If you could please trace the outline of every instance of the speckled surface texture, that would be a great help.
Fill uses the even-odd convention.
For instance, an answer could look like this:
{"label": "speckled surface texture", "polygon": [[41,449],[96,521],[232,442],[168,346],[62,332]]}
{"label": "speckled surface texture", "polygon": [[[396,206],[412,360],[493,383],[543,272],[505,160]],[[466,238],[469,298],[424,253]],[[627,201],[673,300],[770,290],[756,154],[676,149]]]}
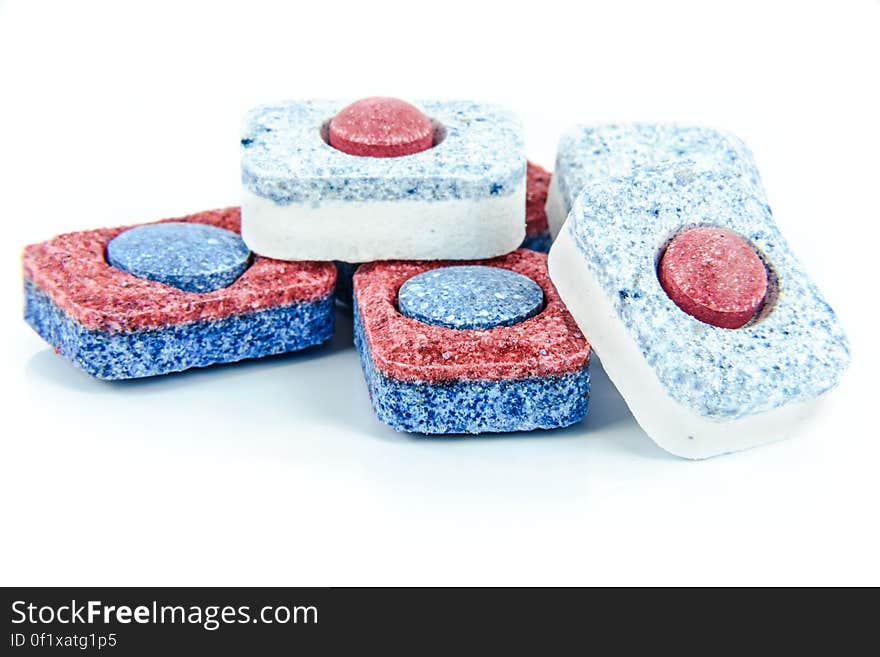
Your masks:
{"label": "speckled surface texture", "polygon": [[[827,302],[809,278],[774,224],[761,191],[741,175],[740,168],[714,168],[704,162],[679,162],[637,169],[630,175],[589,184],[576,202],[565,228],[615,309],[616,314],[671,397],[701,416],[719,420],[739,418],[816,397],[836,385],[850,358],[847,338]],[[749,240],[773,274],[766,304],[756,321],[734,331],[713,326],[687,315],[666,295],[657,278],[656,262],[670,238],[689,228],[709,225],[725,228]]]}
{"label": "speckled surface texture", "polygon": [[[129,227],[69,233],[26,248],[23,255],[26,321],[60,353],[94,376],[113,379],[145,376],[295,350],[325,341],[333,334],[332,294],[336,271],[331,263],[286,263],[259,257],[231,286],[206,293],[187,292],[152,280],[138,278],[109,265],[103,257],[108,242]],[[169,220],[207,224],[239,232],[239,211],[235,207]]]}
{"label": "speckled surface texture", "polygon": [[751,152],[743,141],[731,134],[703,126],[667,123],[630,123],[626,124],[592,124],[576,126],[561,138],[558,148],[554,176],[560,190],[565,212],[569,211],[576,196],[587,183],[597,178],[628,175],[634,167],[658,164],[672,160],[688,159],[706,166],[727,166],[756,186],[763,199],[763,189],[760,177]]}
{"label": "speckled surface texture", "polygon": [[247,269],[250,253],[237,233],[211,225],[185,222],[170,222],[140,226],[122,232],[110,241],[106,250],[106,258],[109,264],[137,277],[153,280],[189,292],[203,293],[226,287],[234,282]]}
{"label": "speckled surface texture", "polygon": [[740,236],[730,231],[714,227],[696,227],[676,235],[664,251],[658,266],[658,275],[661,285],[672,300],[684,311],[702,321],[720,327],[732,329],[740,328],[755,317],[761,306],[767,292],[768,274],[763,263],[751,245]]}
{"label": "speckled surface texture", "polygon": [[[438,381],[456,379],[520,378],[566,374],[586,365],[589,354],[589,345],[561,300],[547,273],[546,255],[520,249],[508,255],[488,260],[468,262],[446,261],[432,262],[389,261],[361,265],[354,277],[355,296],[371,351],[377,367],[383,374],[403,380]],[[398,291],[405,281],[419,273],[440,267],[463,264],[495,266],[513,270],[534,280],[543,290],[545,305],[541,313],[519,324],[486,330],[458,330],[429,325],[401,315],[396,308]]]}
{"label": "speckled surface texture", "polygon": [[330,122],[328,132],[330,146],[352,155],[375,157],[397,157],[414,154],[432,147],[434,132],[430,119],[416,107],[399,99],[387,97],[369,97],[354,102],[339,111]]}
{"label": "speckled surface texture", "polygon": [[537,314],[543,307],[543,292],[535,282],[520,274],[503,268],[474,265],[459,265],[433,269],[410,278],[401,286],[398,296],[398,310],[402,315],[433,325],[456,329],[488,329],[500,326],[511,326]]}
{"label": "speckled surface texture", "polygon": [[364,335],[364,329],[355,309],[355,338],[374,411],[380,420],[398,431],[431,435],[496,433],[558,428],[579,422],[587,414],[589,393],[589,374],[587,366],[565,375],[516,379],[447,381],[436,383],[395,379],[377,371]]}
{"label": "speckled surface texture", "polygon": [[[305,262],[290,263],[256,256],[250,267],[229,287],[203,294],[190,293],[150,280],[140,279],[108,265],[105,259],[105,250],[111,239],[131,227],[117,227],[65,234],[25,248],[22,259],[25,278],[30,279],[64,311],[88,328],[114,332],[162,327],[171,324],[215,319],[293,303],[317,301],[332,293],[335,282],[335,269],[331,263]],[[234,207],[167,220],[205,223],[236,232],[240,232],[240,211]]]}
{"label": "speckled surface texture", "polygon": [[430,118],[443,126],[442,141],[432,148],[406,157],[374,158],[353,156],[333,148],[322,138],[322,126],[346,105],[345,101],[323,100],[302,100],[261,106],[249,112],[245,118],[241,141],[242,182],[251,193],[280,205],[303,203],[319,206],[324,201],[417,200],[479,199],[512,194],[523,182],[526,168],[521,127],[517,119],[501,108],[469,101],[427,101],[416,103]]}
{"label": "speckled surface texture", "polygon": [[276,307],[239,315],[230,315],[218,319],[170,325],[162,328],[111,333],[87,328],[64,312],[30,281],[25,280],[25,319],[41,337],[54,347],[59,354],[87,373],[100,379],[115,380],[147,377],[190,369],[296,351],[325,342],[333,335],[333,299],[329,296],[316,301]]}
{"label": "speckled surface texture", "polygon": [[590,347],[562,303],[547,274],[545,255],[521,249],[503,257],[467,264],[501,267],[525,275],[540,285],[545,301],[542,312],[517,324],[489,329],[454,329],[431,325],[401,315],[396,308],[397,293],[406,280],[425,271],[463,263],[457,262],[388,262],[363,264],[355,275],[355,334],[374,408],[381,419],[398,430],[426,433],[470,433],[523,430],[564,426],[580,420],[586,414],[589,381],[588,370]]}
{"label": "speckled surface texture", "polygon": [[552,238],[550,234],[545,206],[551,177],[550,173],[540,166],[529,161],[527,165],[526,212],[526,237],[521,247],[547,253],[552,242]]}

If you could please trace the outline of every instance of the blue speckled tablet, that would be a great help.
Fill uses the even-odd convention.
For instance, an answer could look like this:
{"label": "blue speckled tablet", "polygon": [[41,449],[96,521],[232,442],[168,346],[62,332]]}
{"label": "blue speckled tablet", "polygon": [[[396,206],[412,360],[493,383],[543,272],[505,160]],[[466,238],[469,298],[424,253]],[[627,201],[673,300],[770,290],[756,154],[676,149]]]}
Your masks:
{"label": "blue speckled tablet", "polygon": [[250,253],[238,234],[218,227],[197,223],[170,222],[140,226],[126,230],[110,241],[107,247],[107,259],[109,264],[137,277],[156,281],[189,292],[210,292],[230,285],[247,269]]}
{"label": "blue speckled tablet", "polygon": [[743,141],[731,134],[704,126],[668,123],[581,124],[568,131],[560,140],[547,206],[548,221],[552,235],[557,235],[579,193],[590,182],[602,178],[628,175],[635,167],[661,164],[665,162],[687,159],[705,166],[723,166],[741,176],[758,190],[759,195],[763,200],[763,189],[759,173],[750,150]]}
{"label": "blue speckled tablet", "polygon": [[257,107],[249,112],[244,122],[241,144],[242,183],[252,193],[280,205],[303,203],[322,204],[332,201],[425,200],[429,201],[506,196],[524,185],[526,164],[521,127],[513,115],[495,106],[469,101],[422,101],[418,106],[443,128],[437,146],[417,154],[394,158],[376,158],[352,156],[331,147],[322,136],[322,126],[347,104],[342,100],[295,100]]}
{"label": "blue speckled tablet", "polygon": [[424,272],[409,279],[401,286],[398,296],[398,308],[402,315],[430,324],[456,329],[486,329],[502,326],[511,326],[537,314],[543,307],[543,292],[537,283],[519,273],[507,269],[478,265],[442,267]]}
{"label": "blue speckled tablet", "polygon": [[522,127],[514,114],[493,105],[469,101],[423,101],[417,104],[435,126],[433,147],[407,156],[381,158],[353,155],[331,147],[327,141],[328,122],[349,103],[339,100],[293,100],[256,107],[245,116],[241,139],[242,236],[253,252],[276,259],[363,262],[392,259],[467,260],[498,256],[516,249],[525,236],[523,213],[526,191],[526,164]]}
{"label": "blue speckled tablet", "polygon": [[[805,272],[772,219],[763,194],[738,168],[710,166],[690,160],[634,169],[630,175],[593,181],[579,196],[549,256],[550,273],[558,291],[641,425],[662,447],[682,456],[699,458],[742,449],[788,436],[818,397],[835,386],[850,360],[848,340],[831,307]],[[709,325],[684,312],[665,292],[657,275],[657,262],[670,238],[696,226],[720,227],[741,236],[753,246],[769,272],[769,292],[763,308],[755,320],[735,330]]]}

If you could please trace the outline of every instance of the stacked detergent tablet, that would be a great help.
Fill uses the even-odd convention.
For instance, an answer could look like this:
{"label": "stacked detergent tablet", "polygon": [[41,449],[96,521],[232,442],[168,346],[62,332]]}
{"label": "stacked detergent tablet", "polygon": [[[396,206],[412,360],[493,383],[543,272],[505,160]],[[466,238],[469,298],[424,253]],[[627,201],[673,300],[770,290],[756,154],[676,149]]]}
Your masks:
{"label": "stacked detergent tablet", "polygon": [[270,257],[291,260],[336,260],[355,263],[392,259],[473,259],[500,256],[517,248],[525,237],[523,216],[526,190],[526,167],[521,126],[512,115],[496,107],[468,101],[424,101],[419,109],[391,98],[371,98],[349,105],[335,101],[293,101],[257,107],[246,116],[242,138],[242,236],[252,251]]}
{"label": "stacked detergent tablet", "polygon": [[806,418],[820,395],[835,386],[849,361],[848,341],[829,305],[805,273],[773,221],[751,157],[738,139],[703,128],[638,125],[581,127],[563,140],[548,206],[552,226],[570,203],[571,210],[549,254],[549,268],[555,285],[641,426],[661,447],[684,457],[703,458],[785,438]]}
{"label": "stacked detergent tablet", "polygon": [[62,235],[24,250],[25,319],[57,352],[91,375],[104,379],[137,378],[298,350],[326,341],[333,333],[333,290],[336,275],[332,264],[312,262],[289,263],[252,255],[239,236],[239,209],[228,208],[140,226],[92,230]]}

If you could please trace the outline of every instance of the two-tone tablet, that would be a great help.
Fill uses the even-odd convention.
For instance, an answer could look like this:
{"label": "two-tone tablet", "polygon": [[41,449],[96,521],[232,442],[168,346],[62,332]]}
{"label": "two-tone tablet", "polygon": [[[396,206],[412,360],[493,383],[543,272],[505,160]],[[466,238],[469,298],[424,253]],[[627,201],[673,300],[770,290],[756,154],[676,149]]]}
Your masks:
{"label": "two-tone tablet", "polygon": [[132,379],[299,350],[328,340],[334,331],[333,294],[336,273],[332,263],[284,262],[252,255],[239,235],[240,219],[239,208],[227,208],[135,227],[108,228],[67,234],[25,248],[23,259],[26,321],[60,354],[89,374],[102,379]]}
{"label": "two-tone tablet", "polygon": [[547,274],[545,254],[522,249],[502,257],[474,262],[383,262],[361,265],[354,277],[355,338],[373,407],[379,419],[399,431],[429,434],[469,434],[557,428],[572,424],[584,418],[588,406],[590,346],[561,301]]}
{"label": "two-tone tablet", "polygon": [[354,263],[391,259],[473,259],[497,256],[515,250],[523,240],[526,170],[521,126],[515,116],[495,106],[468,101],[423,101],[417,107],[394,99],[374,98],[352,103],[315,100],[285,102],[258,107],[246,115],[241,139],[242,201],[242,236],[251,250],[264,256],[287,260],[334,260]]}
{"label": "two-tone tablet", "polygon": [[596,180],[583,189],[549,255],[549,271],[562,299],[585,332],[609,376],[646,432],[665,450],[690,458],[703,458],[789,437],[809,416],[819,397],[837,384],[850,359],[848,341],[832,309],[790,249],[771,216],[762,191],[737,167],[682,161],[634,169],[629,175]]}

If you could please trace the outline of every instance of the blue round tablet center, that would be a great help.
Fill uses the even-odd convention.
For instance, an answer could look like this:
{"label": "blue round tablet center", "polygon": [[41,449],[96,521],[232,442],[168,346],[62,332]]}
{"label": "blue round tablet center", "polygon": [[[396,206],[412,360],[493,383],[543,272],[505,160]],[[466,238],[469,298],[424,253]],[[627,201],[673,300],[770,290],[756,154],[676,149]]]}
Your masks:
{"label": "blue round tablet center", "polygon": [[124,231],[111,240],[106,251],[108,263],[139,278],[153,280],[190,292],[204,293],[229,286],[247,269],[250,253],[239,235],[231,231],[205,224],[182,222],[170,222],[140,226]]}
{"label": "blue round tablet center", "polygon": [[402,315],[430,324],[455,329],[488,329],[501,326],[510,326],[536,315],[543,308],[543,293],[539,285],[528,277],[508,269],[477,265],[440,267],[417,275],[404,282],[398,293],[398,308]]}

